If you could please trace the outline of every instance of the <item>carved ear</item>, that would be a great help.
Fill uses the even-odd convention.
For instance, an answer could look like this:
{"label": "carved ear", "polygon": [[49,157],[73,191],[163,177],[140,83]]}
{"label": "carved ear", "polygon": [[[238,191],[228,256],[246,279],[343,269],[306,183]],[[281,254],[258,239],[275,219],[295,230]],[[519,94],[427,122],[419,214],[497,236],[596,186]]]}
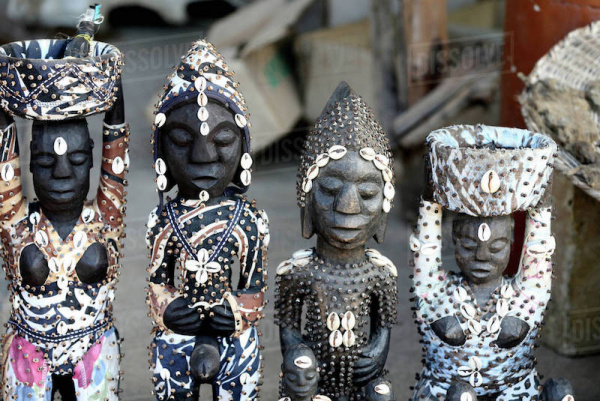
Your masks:
{"label": "carved ear", "polygon": [[379,226],[375,232],[374,236],[373,236],[376,242],[380,244],[384,242],[387,225],[388,213],[383,213]]}
{"label": "carved ear", "polygon": [[301,208],[301,216],[302,230],[302,234],[303,238],[307,239],[311,238],[314,234],[314,229],[312,221],[312,217],[310,211],[307,209],[309,208],[308,204],[303,208]]}

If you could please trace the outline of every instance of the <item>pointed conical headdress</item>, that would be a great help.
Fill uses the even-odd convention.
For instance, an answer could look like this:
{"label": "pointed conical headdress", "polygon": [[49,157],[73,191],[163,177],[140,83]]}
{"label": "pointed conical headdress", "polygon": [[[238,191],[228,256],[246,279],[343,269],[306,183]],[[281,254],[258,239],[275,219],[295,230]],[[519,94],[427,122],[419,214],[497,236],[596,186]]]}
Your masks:
{"label": "pointed conical headdress", "polygon": [[298,203],[301,208],[305,207],[306,195],[312,190],[312,180],[317,177],[319,168],[324,167],[331,160],[337,160],[341,158],[349,151],[359,152],[365,160],[372,161],[381,172],[386,185],[384,205],[384,211],[388,213],[393,197],[394,175],[392,155],[387,137],[372,111],[365,103],[362,98],[353,91],[346,82],[341,82],[332,95],[313,128],[306,138],[302,152],[297,184]]}
{"label": "pointed conical headdress", "polygon": [[206,107],[209,98],[215,100],[223,104],[230,109],[234,116],[236,123],[243,133],[244,153],[240,161],[242,172],[240,179],[236,179],[233,183],[240,187],[235,192],[246,192],[250,183],[250,168],[252,161],[250,154],[250,136],[247,109],[243,96],[237,89],[239,84],[232,79],[234,74],[212,44],[204,40],[199,40],[193,44],[169,77],[160,100],[157,104],[153,130],[153,152],[161,205],[162,207],[162,192],[171,188],[173,184],[168,184],[165,176],[166,168],[164,161],[158,159],[158,153],[160,129],[166,120],[166,113],[178,105],[191,99],[196,99],[199,106],[198,117],[202,122],[201,127],[201,135],[208,135],[210,128],[207,122],[209,113]]}

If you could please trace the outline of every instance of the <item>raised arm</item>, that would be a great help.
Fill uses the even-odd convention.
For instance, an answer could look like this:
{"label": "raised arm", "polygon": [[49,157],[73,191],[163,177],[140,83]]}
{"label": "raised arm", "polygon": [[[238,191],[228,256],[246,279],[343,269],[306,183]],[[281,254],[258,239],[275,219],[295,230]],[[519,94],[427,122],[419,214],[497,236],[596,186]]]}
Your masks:
{"label": "raised arm", "polygon": [[1,185],[0,194],[0,222],[2,229],[3,244],[9,244],[12,242],[11,235],[11,227],[14,223],[23,219],[26,215],[26,203],[22,192],[21,169],[19,155],[19,148],[16,127],[13,118],[4,111],[0,110],[0,141],[1,145],[0,166],[0,181]]}
{"label": "raised arm", "polygon": [[304,302],[303,290],[299,287],[299,282],[297,274],[291,269],[293,269],[291,260],[286,260],[280,264],[277,269],[275,301],[275,323],[279,326],[280,334],[280,341],[282,354],[285,354],[286,350],[293,346],[304,342],[302,335],[302,310]]}
{"label": "raised arm", "polygon": [[114,229],[119,231],[123,229],[123,219],[125,212],[125,199],[126,193],[125,188],[126,184],[125,175],[129,166],[128,148],[129,144],[129,128],[124,119],[124,106],[122,89],[120,83],[115,89],[116,100],[113,108],[106,113],[103,126],[101,176],[96,200],[98,207],[107,223]]}

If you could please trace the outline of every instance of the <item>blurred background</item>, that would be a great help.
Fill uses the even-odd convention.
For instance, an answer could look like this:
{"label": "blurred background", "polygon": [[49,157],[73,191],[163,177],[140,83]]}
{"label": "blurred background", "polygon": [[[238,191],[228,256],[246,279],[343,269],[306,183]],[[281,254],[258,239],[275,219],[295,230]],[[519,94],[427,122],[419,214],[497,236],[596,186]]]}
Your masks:
{"label": "blurred background", "polygon": [[[206,36],[218,49],[235,72],[251,114],[255,170],[249,195],[269,214],[273,234],[269,252],[269,304],[261,326],[265,368],[261,393],[263,400],[278,400],[278,383],[281,360],[278,331],[273,321],[274,268],[298,249],[312,246],[313,240],[302,240],[295,191],[296,170],[303,139],[339,81],[346,80],[372,107],[387,131],[395,156],[397,198],[389,220],[386,243],[375,246],[396,263],[399,271],[399,317],[393,335],[387,367],[399,401],[409,399],[416,374],[421,368],[421,353],[409,301],[410,279],[408,237],[415,222],[423,174],[424,139],[430,131],[450,124],[482,124],[525,127],[517,97],[523,89],[522,74],[528,75],[538,59],[569,32],[600,18],[600,0],[329,0],[103,0],[101,11],[106,18],[95,39],[115,44],[125,55],[123,81],[127,119],[131,127],[131,139],[126,248],[114,307],[118,329],[124,340],[122,395],[124,400],[152,400],[148,355],[151,325],[144,302],[148,260],[144,237],[148,213],[157,204],[150,141],[154,105],[168,74],[193,41]],[[573,382],[577,400],[600,400],[600,304],[599,205],[594,193],[573,184],[573,178],[557,172],[554,184],[559,232],[553,297],[537,354],[541,376],[565,377]],[[74,35],[77,19],[91,3],[86,0],[1,0],[0,5],[0,42]],[[447,270],[455,269],[452,245],[446,223],[444,261]],[[6,288],[0,292],[1,318],[7,320],[10,309]],[[90,132],[100,141],[101,115],[89,118]],[[17,121],[23,145],[30,137],[30,122]],[[28,146],[21,145],[23,159],[28,160]],[[516,259],[509,268],[514,273]],[[29,197],[35,197],[29,184]]]}

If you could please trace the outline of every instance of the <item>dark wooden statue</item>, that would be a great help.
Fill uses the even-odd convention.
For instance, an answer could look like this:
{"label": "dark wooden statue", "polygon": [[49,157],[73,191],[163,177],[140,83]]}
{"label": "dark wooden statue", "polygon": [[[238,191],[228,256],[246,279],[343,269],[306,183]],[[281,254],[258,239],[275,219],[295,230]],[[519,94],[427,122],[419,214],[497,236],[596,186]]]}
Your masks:
{"label": "dark wooden statue", "polygon": [[[527,400],[564,401],[573,400],[571,386],[549,382],[544,391],[535,368],[534,346],[550,294],[552,269],[551,256],[554,251],[555,242],[550,230],[551,214],[551,184],[552,164],[556,146],[548,137],[522,130],[480,126],[455,126],[433,132],[429,137],[428,177],[423,195],[417,229],[409,241],[414,257],[415,318],[423,339],[424,366],[413,395],[413,400],[443,401],[490,400]],[[525,241],[518,273],[513,278],[502,275],[508,264],[514,229],[510,211],[527,210]],[[447,273],[442,266],[442,207],[458,212],[453,221],[452,234],[459,273]]]}
{"label": "dark wooden statue", "polygon": [[[51,400],[57,390],[64,400],[118,400],[120,373],[119,335],[113,324],[112,307],[124,234],[124,224],[129,131],[124,119],[123,95],[120,86],[121,55],[116,48],[97,42],[90,48],[91,56],[79,59],[62,59],[69,41],[42,40],[11,43],[0,48],[1,99],[4,110],[0,112],[0,139],[1,147],[0,170],[0,220],[4,267],[9,284],[12,306],[8,329],[3,339],[2,390],[4,400]],[[24,197],[21,178],[22,174],[16,128],[12,115],[33,119],[30,169],[37,201],[29,202]],[[101,178],[95,199],[88,200],[93,143],[83,116],[105,111],[102,143]],[[26,77],[10,84],[11,79],[22,74]]]}
{"label": "dark wooden statue", "polygon": [[[246,106],[229,69],[221,56],[210,43],[200,40],[193,45],[170,78],[155,117],[154,153],[160,204],[149,216],[147,238],[151,253],[148,305],[156,327],[151,356],[155,393],[158,400],[197,400],[201,383],[212,383],[214,400],[255,400],[258,395],[262,366],[257,322],[263,315],[266,269],[266,252],[270,237],[267,216],[243,196],[251,182],[250,132],[246,117]],[[177,185],[177,195],[163,204],[163,193]]]}
{"label": "dark wooden statue", "polygon": [[[373,249],[366,249],[366,242],[373,237],[379,242],[383,241],[387,217],[394,195],[393,161],[385,134],[364,102],[344,83],[340,83],[306,140],[302,156],[298,186],[298,198],[301,209],[302,233],[305,239],[317,234],[316,248],[299,251],[277,268],[276,312],[285,367],[311,365],[306,369],[312,369],[313,363],[298,362],[297,358],[314,361],[319,371],[318,395],[334,400],[393,399],[390,383],[380,382],[388,352],[391,326],[395,323],[397,298],[396,269],[392,262]],[[304,400],[313,389],[311,380],[293,385],[283,369],[282,396],[295,400]],[[297,346],[303,344],[308,355],[298,357]],[[306,307],[306,322],[302,321],[302,309]]]}

